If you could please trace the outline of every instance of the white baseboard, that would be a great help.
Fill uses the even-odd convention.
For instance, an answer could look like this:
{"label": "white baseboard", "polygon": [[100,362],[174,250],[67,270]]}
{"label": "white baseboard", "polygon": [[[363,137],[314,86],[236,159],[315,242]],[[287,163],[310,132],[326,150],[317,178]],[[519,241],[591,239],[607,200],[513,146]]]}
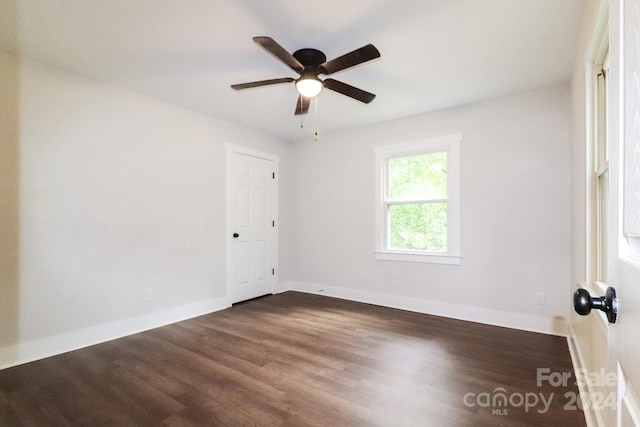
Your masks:
{"label": "white baseboard", "polygon": [[[570,355],[576,379],[580,379],[577,383],[580,395],[587,394],[592,392],[588,382],[584,380],[584,375],[586,370],[581,351],[573,333],[573,329],[570,325],[571,334],[567,338]],[[595,427],[604,426],[604,424],[599,416],[590,405],[582,405],[587,427]]]}
{"label": "white baseboard", "polygon": [[[173,308],[160,312],[151,313],[79,330],[0,348],[0,369],[3,369],[108,341],[217,311],[230,307],[227,297],[224,297]],[[565,336],[569,336],[569,329],[565,322],[546,317],[445,303],[430,300],[413,298],[353,289],[334,287],[302,282],[281,282],[274,290],[274,294],[291,290],[361,302],[422,313],[529,331]]]}
{"label": "white baseboard", "polygon": [[150,313],[130,318],[99,325],[92,327],[18,344],[0,349],[0,369],[3,369],[71,351],[163,326],[214,312],[230,307],[227,297],[223,297],[172,308],[159,312]]}
{"label": "white baseboard", "polygon": [[570,332],[568,324],[564,319],[554,318],[521,313],[496,310],[440,302],[431,300],[414,298],[347,288],[326,286],[317,284],[300,282],[291,282],[286,285],[287,289],[308,293],[333,297],[410,311],[462,320],[534,332],[563,336],[569,336]]}
{"label": "white baseboard", "polygon": [[290,282],[279,282],[274,285],[273,293],[276,294],[288,291],[292,289],[291,287],[292,283]]}

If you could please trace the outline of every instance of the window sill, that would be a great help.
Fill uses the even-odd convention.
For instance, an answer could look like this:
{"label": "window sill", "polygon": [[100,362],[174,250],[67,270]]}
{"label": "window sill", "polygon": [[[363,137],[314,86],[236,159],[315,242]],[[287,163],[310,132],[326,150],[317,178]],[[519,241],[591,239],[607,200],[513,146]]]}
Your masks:
{"label": "window sill", "polygon": [[635,260],[640,260],[640,235],[633,235],[627,234],[626,236],[629,248],[630,253],[629,257],[634,259]]}
{"label": "window sill", "polygon": [[460,256],[432,254],[426,254],[405,252],[375,251],[375,259],[380,260],[425,263],[437,264],[454,265],[460,265],[461,261],[461,257]]}

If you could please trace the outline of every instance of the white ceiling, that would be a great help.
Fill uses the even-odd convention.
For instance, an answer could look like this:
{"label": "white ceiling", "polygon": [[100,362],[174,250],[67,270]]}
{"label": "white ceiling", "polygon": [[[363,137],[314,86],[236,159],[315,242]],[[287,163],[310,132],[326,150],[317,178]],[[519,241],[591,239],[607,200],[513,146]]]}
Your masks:
{"label": "white ceiling", "polygon": [[[30,57],[285,139],[296,140],[311,135],[315,124],[322,134],[463,104],[569,82],[585,0],[323,0],[319,1],[269,0],[1,0],[0,5],[0,48]],[[372,42],[380,51],[381,59],[330,76],[378,95],[368,106],[327,89],[319,95],[317,113],[313,103],[301,129],[300,117],[293,117],[297,95],[293,84],[277,85],[235,92],[229,84],[298,75],[251,41],[257,35],[270,36],[290,52],[307,47],[320,49],[329,60]]]}

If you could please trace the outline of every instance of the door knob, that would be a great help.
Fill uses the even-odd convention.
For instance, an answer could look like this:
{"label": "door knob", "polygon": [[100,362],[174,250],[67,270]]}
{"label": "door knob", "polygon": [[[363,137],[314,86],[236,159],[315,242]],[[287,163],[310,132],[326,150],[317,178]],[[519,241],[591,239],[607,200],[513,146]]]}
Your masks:
{"label": "door knob", "polygon": [[237,233],[233,233],[233,238],[238,238],[239,236],[239,234]]}
{"label": "door knob", "polygon": [[574,308],[577,313],[584,316],[589,314],[594,308],[605,312],[609,323],[616,323],[617,317],[617,298],[615,288],[611,287],[608,287],[604,296],[600,297],[592,297],[587,290],[581,288],[576,290],[573,297]]}

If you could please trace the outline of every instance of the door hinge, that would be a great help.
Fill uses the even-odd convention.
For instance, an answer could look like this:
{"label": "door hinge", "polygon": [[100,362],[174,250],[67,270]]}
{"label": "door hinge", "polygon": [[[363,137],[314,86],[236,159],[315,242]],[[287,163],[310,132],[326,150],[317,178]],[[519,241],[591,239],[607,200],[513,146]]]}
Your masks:
{"label": "door hinge", "polygon": [[275,172],[273,172],[272,175],[272,179],[275,179]]}
{"label": "door hinge", "polygon": [[275,275],[275,268],[272,268],[272,275]]}
{"label": "door hinge", "polygon": [[272,227],[275,227],[275,220],[273,220],[272,223]]}

